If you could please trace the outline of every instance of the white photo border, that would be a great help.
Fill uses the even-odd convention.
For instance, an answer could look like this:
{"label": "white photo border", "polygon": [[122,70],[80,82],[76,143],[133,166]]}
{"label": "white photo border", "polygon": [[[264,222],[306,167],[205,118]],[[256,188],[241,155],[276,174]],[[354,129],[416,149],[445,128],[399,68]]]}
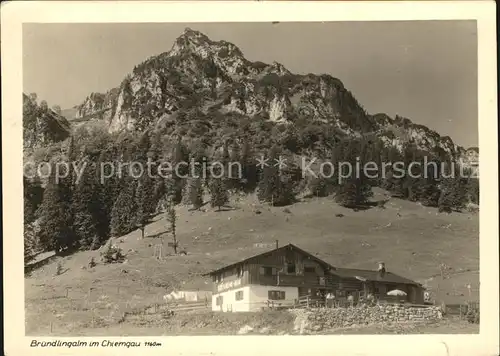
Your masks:
{"label": "white photo border", "polygon": [[[495,1],[417,1],[355,2],[303,1],[298,2],[264,1],[204,1],[148,2],[132,1],[74,2],[16,1],[2,3],[1,19],[2,29],[1,46],[2,80],[3,218],[4,276],[4,331],[6,355],[89,355],[89,348],[30,348],[31,337],[26,337],[24,330],[24,291],[22,221],[23,217],[22,170],[22,24],[30,22],[43,23],[62,23],[203,22],[258,22],[379,21],[450,20],[477,20],[478,39],[478,105],[479,145],[481,154],[480,199],[480,296],[481,319],[480,333],[476,335],[414,335],[380,336],[373,335],[331,336],[190,336],[168,337],[105,337],[110,340],[145,341],[161,341],[163,346],[159,348],[96,348],[91,351],[95,355],[107,354],[136,355],[139,351],[150,354],[217,355],[253,354],[322,355],[401,355],[498,355],[499,316],[498,221],[498,168]],[[77,337],[82,340],[102,340],[97,337]],[[54,337],[37,337],[38,340],[54,340]]]}

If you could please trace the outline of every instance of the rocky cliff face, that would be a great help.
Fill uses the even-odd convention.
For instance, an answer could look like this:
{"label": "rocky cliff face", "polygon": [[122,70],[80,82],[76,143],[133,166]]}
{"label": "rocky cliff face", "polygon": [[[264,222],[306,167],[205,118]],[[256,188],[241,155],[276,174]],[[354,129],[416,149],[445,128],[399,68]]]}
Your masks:
{"label": "rocky cliff face", "polygon": [[47,104],[42,101],[39,106],[36,101],[36,98],[23,94],[23,148],[33,148],[46,145],[64,140],[70,135],[70,124],[65,118],[48,108]]}
{"label": "rocky cliff face", "polygon": [[110,122],[116,107],[118,93],[118,89],[113,89],[104,94],[100,93],[92,93],[84,100],[82,104],[77,107],[76,114],[74,118],[76,122],[81,121],[85,121],[93,119],[105,120],[106,122]]}
{"label": "rocky cliff face", "polygon": [[170,51],[152,57],[135,67],[118,87],[105,94],[92,93],[79,107],[77,118],[97,117],[109,123],[109,131],[134,130],[140,131],[157,126],[177,113],[197,110],[209,115],[214,112],[233,113],[250,117],[259,116],[276,123],[293,123],[299,120],[323,123],[334,127],[345,135],[374,135],[382,139],[385,144],[400,147],[407,142],[412,142],[425,151],[438,149],[455,158],[470,161],[473,154],[458,146],[448,137],[444,137],[424,126],[415,124],[408,119],[399,117],[391,118],[384,114],[368,115],[340,80],[328,75],[295,75],[278,63],[268,64],[248,61],[238,47],[225,41],[213,41],[203,34],[188,28],[176,39]]}

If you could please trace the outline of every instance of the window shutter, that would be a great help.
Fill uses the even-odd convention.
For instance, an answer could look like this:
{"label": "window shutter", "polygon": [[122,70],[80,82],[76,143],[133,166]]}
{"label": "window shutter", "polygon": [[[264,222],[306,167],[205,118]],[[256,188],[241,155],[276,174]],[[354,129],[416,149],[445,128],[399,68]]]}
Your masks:
{"label": "window shutter", "polygon": [[273,277],[275,275],[277,275],[277,268],[273,267],[272,269],[272,273]]}
{"label": "window shutter", "polygon": [[263,275],[265,274],[265,268],[264,267],[260,267],[260,274]]}

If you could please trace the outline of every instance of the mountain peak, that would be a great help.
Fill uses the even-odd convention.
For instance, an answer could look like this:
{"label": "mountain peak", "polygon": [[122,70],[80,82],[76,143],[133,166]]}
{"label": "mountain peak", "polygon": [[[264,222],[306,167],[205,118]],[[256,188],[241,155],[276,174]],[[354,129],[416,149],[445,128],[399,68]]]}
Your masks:
{"label": "mountain peak", "polygon": [[199,31],[186,27],[182,34],[176,38],[173,45],[172,50],[179,49],[186,49],[196,47],[205,47],[213,45],[215,43],[210,38],[203,33]]}
{"label": "mountain peak", "polygon": [[231,57],[243,57],[243,54],[237,46],[227,41],[214,41],[202,32],[186,27],[183,33],[176,39],[172,48],[169,53],[170,56],[178,55],[187,52],[193,52],[198,54],[205,58],[209,56],[215,56],[213,55],[224,57],[230,56]]}
{"label": "mountain peak", "polygon": [[177,39],[193,41],[204,41],[213,42],[206,35],[199,31],[186,27],[183,32]]}

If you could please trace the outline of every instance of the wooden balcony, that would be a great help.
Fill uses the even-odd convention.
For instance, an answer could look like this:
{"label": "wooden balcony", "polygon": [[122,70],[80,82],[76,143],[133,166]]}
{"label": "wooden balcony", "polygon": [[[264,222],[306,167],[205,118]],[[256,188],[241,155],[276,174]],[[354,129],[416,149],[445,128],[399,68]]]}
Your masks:
{"label": "wooden balcony", "polygon": [[341,285],[338,280],[329,276],[322,277],[314,275],[294,275],[280,274],[275,276],[266,276],[266,278],[261,278],[261,282],[268,281],[276,285],[287,286],[306,286],[316,288],[320,288],[322,287],[326,288],[339,289],[340,285]]}

